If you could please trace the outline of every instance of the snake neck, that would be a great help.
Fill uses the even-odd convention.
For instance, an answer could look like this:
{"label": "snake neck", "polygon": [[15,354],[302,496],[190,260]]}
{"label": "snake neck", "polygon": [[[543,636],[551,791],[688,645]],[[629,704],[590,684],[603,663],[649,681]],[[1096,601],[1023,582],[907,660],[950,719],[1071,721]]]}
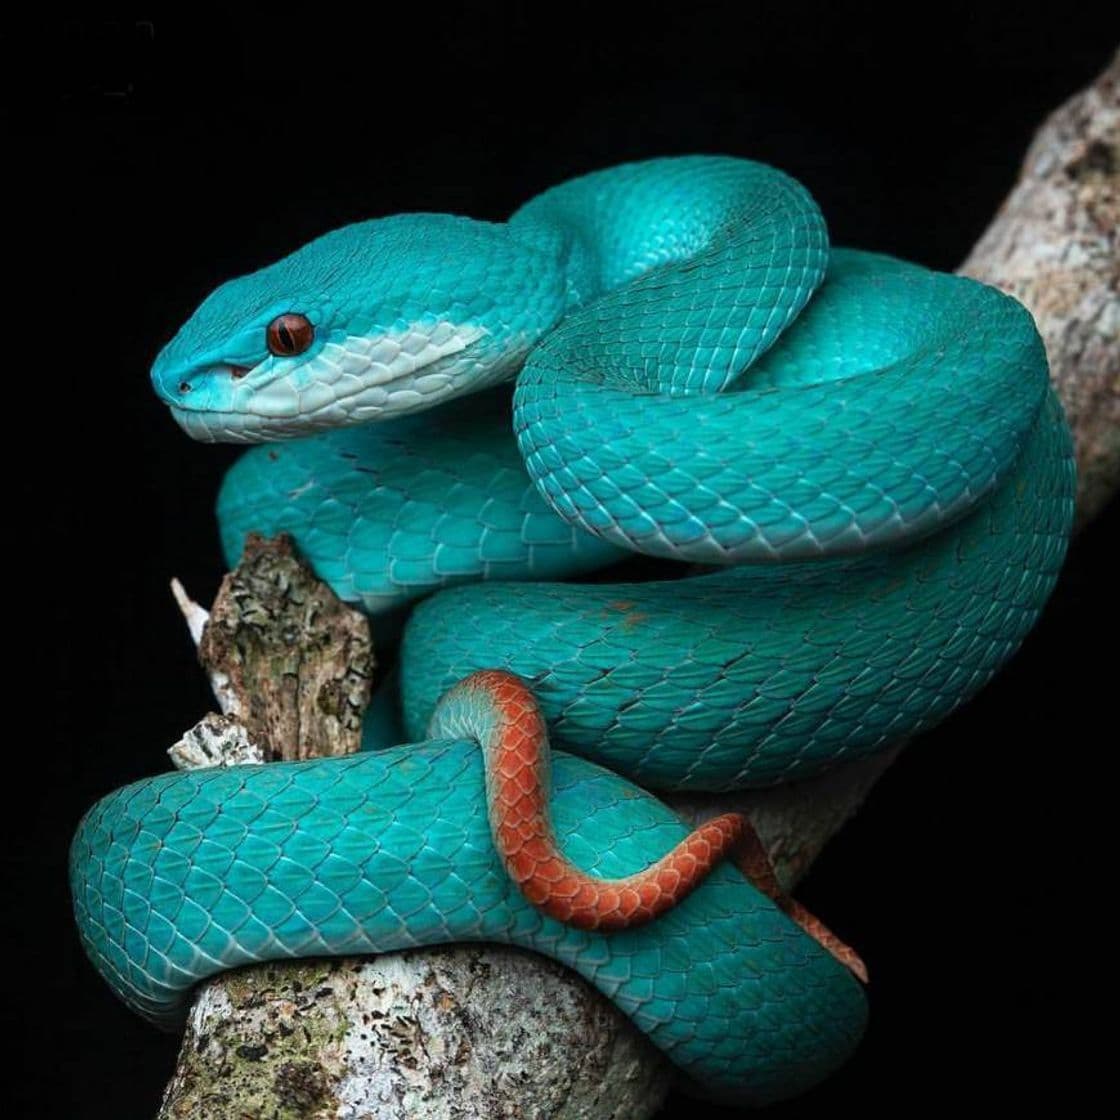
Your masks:
{"label": "snake neck", "polygon": [[691,156],[651,160],[614,167],[562,183],[531,200],[510,218],[509,229],[522,236],[542,236],[541,230],[563,230],[568,238],[563,271],[570,296],[568,318],[535,355],[550,370],[561,371],[577,380],[643,394],[686,395],[724,391],[776,342],[822,282],[828,258],[828,239],[823,218],[808,192],[796,181],[766,165],[727,157]]}

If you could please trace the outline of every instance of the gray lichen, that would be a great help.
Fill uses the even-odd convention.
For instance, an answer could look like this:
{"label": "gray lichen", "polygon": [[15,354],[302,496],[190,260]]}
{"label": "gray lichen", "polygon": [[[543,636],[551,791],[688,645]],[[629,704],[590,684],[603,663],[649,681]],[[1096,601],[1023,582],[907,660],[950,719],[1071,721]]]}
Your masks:
{"label": "gray lichen", "polygon": [[342,1073],[346,1022],[323,996],[341,962],[310,961],[261,966],[233,972],[202,986],[191,1012],[175,1075],[165,1093],[159,1120],[195,1120],[200,1117],[267,1117],[276,1120],[299,1120],[339,1116],[337,1086]]}
{"label": "gray lichen", "polygon": [[175,768],[185,770],[211,767],[262,763],[266,760],[263,749],[251,740],[247,729],[234,717],[222,714],[209,713],[167,750]]}

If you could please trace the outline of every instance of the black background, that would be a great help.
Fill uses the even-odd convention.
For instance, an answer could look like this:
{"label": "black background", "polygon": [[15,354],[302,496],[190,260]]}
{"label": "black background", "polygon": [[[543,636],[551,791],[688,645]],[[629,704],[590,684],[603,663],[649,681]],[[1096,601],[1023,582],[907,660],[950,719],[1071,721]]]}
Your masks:
{"label": "black background", "polygon": [[[150,393],[146,371],[155,353],[216,283],[269,262],[317,234],[352,220],[407,209],[450,210],[498,220],[531,194],[568,176],[629,158],[688,151],[734,153],[774,163],[803,180],[821,203],[836,242],[886,251],[949,270],[960,262],[1005,195],[1037,123],[1107,64],[1117,25],[939,5],[890,20],[868,10],[683,4],[646,6],[609,24],[607,5],[572,4],[500,13],[488,6],[319,23],[312,10],[249,23],[84,20],[40,25],[9,36],[9,53],[34,59],[31,79],[8,86],[5,113],[26,149],[9,166],[42,206],[9,215],[8,240],[28,242],[48,278],[19,285],[50,321],[42,334],[26,329],[10,386],[18,431],[35,442],[6,485],[15,498],[9,553],[23,576],[9,627],[31,646],[9,708],[6,868],[6,967],[35,981],[24,1001],[4,996],[28,1050],[6,1082],[34,1115],[151,1117],[177,1048],[118,1004],[82,957],[72,926],[64,869],[66,847],[82,810],[110,788],[165,768],[164,750],[210,703],[166,586],[173,573],[206,602],[222,573],[210,505],[233,450],[190,444]],[[1081,1082],[1082,1025],[1073,1001],[1098,984],[1112,949],[1088,890],[1088,864],[1101,840],[1091,804],[1103,746],[1109,649],[1096,646],[1113,594],[1116,505],[1077,542],[1045,618],[1012,664],[978,700],[910,748],[802,887],[801,897],[863,952],[872,973],[870,1031],[856,1059],[827,1085],[771,1114],[819,1117],[845,1108],[1070,1106]],[[678,1098],[664,1115],[731,1115]]]}

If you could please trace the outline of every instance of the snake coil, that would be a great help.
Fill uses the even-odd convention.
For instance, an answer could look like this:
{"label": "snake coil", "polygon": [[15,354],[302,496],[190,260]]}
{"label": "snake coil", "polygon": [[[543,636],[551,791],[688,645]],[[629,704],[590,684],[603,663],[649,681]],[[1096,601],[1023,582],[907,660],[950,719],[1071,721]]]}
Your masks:
{"label": "snake coil", "polygon": [[[442,695],[468,674],[500,669],[532,687],[555,748],[550,805],[557,843],[566,860],[600,878],[632,876],[686,835],[672,813],[639,787],[723,790],[803,778],[932,725],[987,682],[1030,630],[1058,576],[1072,520],[1071,438],[1048,380],[1044,349],[1025,309],[991,288],[874,254],[829,248],[823,220],[804,188],[776,170],[738,159],[691,156],[625,165],[570,181],[537,196],[502,225],[423,213],[368,221],[328,234],[274,265],[217,289],[158,357],[152,380],[183,428],[195,438],[290,441],[246,453],[227,476],[218,504],[223,542],[232,559],[247,531],[286,532],[340,596],[388,619],[408,614],[400,651],[400,715],[411,746],[391,747],[371,720],[366,751],[354,757],[151,777],[107,796],[85,816],[72,846],[71,875],[78,926],[90,958],[125,1002],[156,1022],[176,1023],[192,985],[222,968],[274,958],[380,951],[452,941],[500,940],[544,952],[582,972],[713,1098],[754,1104],[798,1092],[839,1066],[858,1041],[866,1011],[861,988],[840,964],[728,865],[651,924],[609,933],[576,927],[533,906],[512,882],[491,838],[479,741],[494,718],[482,699],[426,730]],[[620,584],[567,582],[632,552],[708,566],[689,578]]]}

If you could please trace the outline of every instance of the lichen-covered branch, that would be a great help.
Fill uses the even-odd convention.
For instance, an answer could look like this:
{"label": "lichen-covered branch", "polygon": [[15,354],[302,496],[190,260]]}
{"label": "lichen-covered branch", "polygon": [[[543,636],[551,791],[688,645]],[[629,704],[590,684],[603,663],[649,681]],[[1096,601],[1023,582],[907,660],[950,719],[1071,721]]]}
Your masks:
{"label": "lichen-covered branch", "polygon": [[1052,374],[1076,438],[1078,473],[1077,519],[1080,527],[1097,514],[1120,486],[1120,52],[1100,77],[1053,114],[1039,131],[1026,156],[1019,180],[960,271],[1014,295],[1031,310],[1046,346]]}
{"label": "lichen-covered branch", "polygon": [[515,1117],[527,1120],[628,1120],[652,1115],[666,1092],[670,1071],[643,1036],[575,974],[546,959],[518,950],[487,946],[468,946],[359,958],[270,964],[232,973],[203,985],[191,1013],[174,1078],[168,1088],[160,1115],[163,1120],[258,1117],[273,1120],[402,1117]]}
{"label": "lichen-covered branch", "polygon": [[[177,1067],[159,1115],[165,1120],[202,1116],[326,1120],[485,1117],[537,1120],[641,1120],[657,1111],[672,1076],[665,1062],[626,1019],[577,976],[542,958],[506,947],[460,946],[356,959],[270,964],[218,977],[202,987],[192,1012]],[[1120,164],[1120,56],[1100,78],[1047,121],[1030,149],[1020,181],[961,270],[1013,293],[1033,311],[1046,344],[1053,375],[1075,433],[1080,471],[1078,519],[1088,521],[1120,487],[1120,262],[1116,242]],[[172,750],[178,765],[218,765],[253,757],[304,757],[353,751],[374,665],[364,620],[348,611],[282,547],[258,543],[255,566],[229,576],[202,640],[203,656],[226,715],[209,717]],[[677,810],[692,820],[731,808],[747,811],[771,853],[783,885],[792,886],[863,799],[898,751],[796,785],[734,797],[673,799]],[[196,636],[206,613],[181,597]]]}

